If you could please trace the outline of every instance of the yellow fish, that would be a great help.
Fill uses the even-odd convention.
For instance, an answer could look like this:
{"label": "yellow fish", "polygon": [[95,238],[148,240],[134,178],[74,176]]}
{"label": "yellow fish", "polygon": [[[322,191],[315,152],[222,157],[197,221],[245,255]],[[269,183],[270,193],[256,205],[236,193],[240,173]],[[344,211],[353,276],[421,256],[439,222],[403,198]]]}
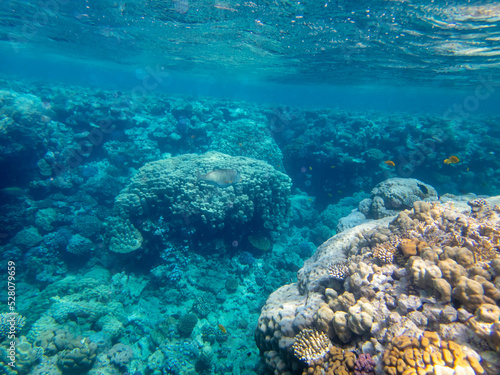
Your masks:
{"label": "yellow fish", "polygon": [[223,334],[226,334],[227,332],[226,328],[221,324],[218,324],[218,327]]}
{"label": "yellow fish", "polygon": [[459,162],[460,161],[458,157],[453,155],[451,155],[451,156],[443,161],[446,164],[455,164]]}
{"label": "yellow fish", "polygon": [[385,164],[389,166],[395,166],[395,163],[394,162],[390,160],[388,160],[384,161]]}

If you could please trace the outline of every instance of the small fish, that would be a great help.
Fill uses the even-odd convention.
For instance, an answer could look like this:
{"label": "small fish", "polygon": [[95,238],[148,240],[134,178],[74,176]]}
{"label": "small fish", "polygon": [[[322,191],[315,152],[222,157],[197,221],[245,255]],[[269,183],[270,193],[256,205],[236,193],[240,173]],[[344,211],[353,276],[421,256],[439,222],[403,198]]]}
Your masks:
{"label": "small fish", "polygon": [[224,334],[228,333],[227,332],[226,328],[221,324],[218,324],[218,327],[220,331]]}
{"label": "small fish", "polygon": [[230,169],[218,169],[203,175],[201,175],[198,170],[197,175],[197,184],[201,180],[213,185],[224,188],[241,181],[241,177],[237,171]]}
{"label": "small fish", "polygon": [[443,161],[446,164],[455,164],[459,162],[460,161],[458,157],[453,155],[451,155],[451,156]]}
{"label": "small fish", "polygon": [[391,160],[387,160],[383,162],[385,163],[385,164],[389,166],[393,166],[391,167],[395,166],[395,163]]}

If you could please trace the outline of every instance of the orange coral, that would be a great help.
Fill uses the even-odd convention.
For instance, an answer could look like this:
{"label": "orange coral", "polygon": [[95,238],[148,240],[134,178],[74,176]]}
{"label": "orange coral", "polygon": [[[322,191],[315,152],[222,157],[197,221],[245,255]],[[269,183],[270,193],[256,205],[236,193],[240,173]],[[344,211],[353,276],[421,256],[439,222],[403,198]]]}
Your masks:
{"label": "orange coral", "polygon": [[395,337],[389,345],[382,358],[382,364],[385,374],[395,375],[402,374],[433,374],[438,367],[447,367],[452,371],[462,367],[465,374],[472,371],[476,374],[484,374],[485,372],[477,359],[469,355],[465,355],[461,346],[453,341],[440,340],[436,332],[425,331],[420,339],[403,335]]}

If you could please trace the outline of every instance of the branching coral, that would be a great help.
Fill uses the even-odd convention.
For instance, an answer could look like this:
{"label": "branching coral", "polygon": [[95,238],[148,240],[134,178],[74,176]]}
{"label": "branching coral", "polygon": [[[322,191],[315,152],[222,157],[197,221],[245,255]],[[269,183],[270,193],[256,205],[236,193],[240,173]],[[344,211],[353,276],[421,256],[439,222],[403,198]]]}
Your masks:
{"label": "branching coral", "polygon": [[20,331],[25,324],[26,320],[23,316],[14,314],[6,313],[2,313],[0,316],[0,341],[3,341],[10,334]]}
{"label": "branching coral", "polygon": [[429,205],[418,205],[419,202],[415,205],[414,216],[421,221],[412,229],[408,231],[407,237],[426,242],[431,245],[448,246],[455,246],[467,248],[472,252],[475,264],[481,264],[499,256],[500,242],[500,229],[498,226],[498,214],[496,208],[491,208],[485,200],[479,199],[468,203],[472,208],[469,216],[461,214],[450,214],[445,210],[446,206],[437,204]]}
{"label": "branching coral", "polygon": [[328,351],[331,343],[328,337],[325,333],[310,329],[305,329],[295,336],[295,340],[293,345],[293,349],[295,356],[306,363],[310,366],[317,361],[322,359]]}
{"label": "branching coral", "polygon": [[401,240],[400,236],[393,236],[390,240],[385,242],[381,244],[376,245],[373,250],[373,257],[379,259],[383,264],[393,263],[396,252]]}
{"label": "branching coral", "polygon": [[346,262],[336,262],[338,263],[333,263],[328,266],[327,273],[334,279],[339,280],[343,280],[349,275],[349,271],[348,266]]}

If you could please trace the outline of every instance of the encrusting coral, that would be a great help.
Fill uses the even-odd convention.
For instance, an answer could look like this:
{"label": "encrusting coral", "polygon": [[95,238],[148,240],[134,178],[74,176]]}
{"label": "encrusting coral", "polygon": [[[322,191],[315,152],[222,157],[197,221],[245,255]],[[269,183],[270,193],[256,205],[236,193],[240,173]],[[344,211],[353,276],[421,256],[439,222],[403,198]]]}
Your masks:
{"label": "encrusting coral", "polygon": [[462,346],[452,341],[441,340],[439,336],[434,332],[424,331],[420,339],[403,335],[395,337],[389,345],[382,357],[383,371],[389,375],[409,374],[424,375],[431,374],[442,375],[449,374],[480,375],[486,373],[475,356],[464,353]]}

